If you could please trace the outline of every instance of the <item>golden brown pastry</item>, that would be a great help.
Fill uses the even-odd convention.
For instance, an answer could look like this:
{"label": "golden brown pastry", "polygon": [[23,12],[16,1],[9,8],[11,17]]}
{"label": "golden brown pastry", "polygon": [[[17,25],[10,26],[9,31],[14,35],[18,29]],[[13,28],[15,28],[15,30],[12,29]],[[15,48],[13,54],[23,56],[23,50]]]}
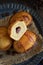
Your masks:
{"label": "golden brown pastry", "polygon": [[0,27],[0,50],[8,50],[10,48],[12,41],[8,35],[8,32],[6,27]]}
{"label": "golden brown pastry", "polygon": [[8,34],[8,32],[6,28],[7,27],[0,26],[0,36],[2,36]]}
{"label": "golden brown pastry", "polygon": [[10,23],[17,21],[24,21],[26,25],[26,26],[31,24],[32,22],[32,18],[30,14],[26,12],[22,11],[18,12],[14,15],[12,17],[10,21]]}
{"label": "golden brown pastry", "polygon": [[19,41],[14,41],[14,42],[13,46],[15,51],[19,53],[25,52],[26,51],[32,48],[34,45],[36,41],[37,35],[36,37],[36,33],[35,35],[34,33],[30,31],[26,31],[26,32]]}
{"label": "golden brown pastry", "polygon": [[20,22],[22,21],[15,21],[17,22],[13,22],[12,25],[11,23],[8,29],[8,32],[11,38],[17,41],[23,36],[27,29],[26,25],[25,25],[24,21]]}

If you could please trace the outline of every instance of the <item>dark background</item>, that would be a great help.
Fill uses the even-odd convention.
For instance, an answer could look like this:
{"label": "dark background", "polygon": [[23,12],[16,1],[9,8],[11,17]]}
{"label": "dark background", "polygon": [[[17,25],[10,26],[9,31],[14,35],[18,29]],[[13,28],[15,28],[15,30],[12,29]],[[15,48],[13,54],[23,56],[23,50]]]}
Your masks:
{"label": "dark background", "polygon": [[11,2],[22,3],[26,5],[31,7],[37,11],[42,18],[43,18],[43,0],[0,0],[0,3],[7,3]]}

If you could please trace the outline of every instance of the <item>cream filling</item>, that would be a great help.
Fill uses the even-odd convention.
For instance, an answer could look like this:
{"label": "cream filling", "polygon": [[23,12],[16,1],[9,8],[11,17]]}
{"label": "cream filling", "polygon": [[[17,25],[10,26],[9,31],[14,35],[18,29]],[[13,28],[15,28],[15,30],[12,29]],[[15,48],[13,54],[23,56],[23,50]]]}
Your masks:
{"label": "cream filling", "polygon": [[[24,21],[18,21],[17,23],[13,25],[11,29],[11,33],[10,37],[15,40],[19,40],[23,35],[26,31],[27,29],[26,25],[25,25]],[[18,34],[16,31],[16,28],[19,27],[21,28]]]}

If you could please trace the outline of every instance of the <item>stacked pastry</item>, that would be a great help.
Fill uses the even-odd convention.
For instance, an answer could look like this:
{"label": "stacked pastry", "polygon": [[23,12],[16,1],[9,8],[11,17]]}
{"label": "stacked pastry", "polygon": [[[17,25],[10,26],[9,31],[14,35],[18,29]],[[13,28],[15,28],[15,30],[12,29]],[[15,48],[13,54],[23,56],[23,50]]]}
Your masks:
{"label": "stacked pastry", "polygon": [[[11,44],[11,39],[13,39],[15,41],[13,42],[13,47],[15,51],[19,53],[26,52],[27,50],[31,49],[34,45],[36,41],[37,36],[36,35],[35,33],[32,32],[32,31],[27,30],[27,27],[28,25],[32,24],[32,18],[31,15],[28,13],[27,12],[23,12],[23,11],[17,13],[15,15],[12,16],[12,18],[10,19],[10,24],[8,28],[8,33],[6,31],[5,32],[3,32],[3,34],[2,34],[3,35],[3,34],[6,34],[3,37],[0,35],[2,37],[2,40],[0,44],[0,49],[7,49],[8,47],[10,47]],[[5,41],[2,43],[2,41]],[[2,32],[0,32],[1,34]],[[5,37],[3,38],[3,37]],[[10,39],[10,38],[12,38]],[[6,41],[8,41],[6,42]],[[2,29],[1,30],[2,30]],[[3,29],[4,30],[4,29]],[[6,33],[5,33],[6,32]],[[8,34],[8,35],[7,34]],[[9,41],[10,41],[10,42]]]}
{"label": "stacked pastry", "polygon": [[[8,31],[10,35],[11,38],[15,40],[18,40],[21,38],[26,31],[27,30],[27,26],[31,24],[32,22],[32,18],[30,14],[26,12],[21,11],[21,12],[16,13],[11,19],[10,21],[10,25]],[[18,38],[19,39],[17,39],[17,38]]]}

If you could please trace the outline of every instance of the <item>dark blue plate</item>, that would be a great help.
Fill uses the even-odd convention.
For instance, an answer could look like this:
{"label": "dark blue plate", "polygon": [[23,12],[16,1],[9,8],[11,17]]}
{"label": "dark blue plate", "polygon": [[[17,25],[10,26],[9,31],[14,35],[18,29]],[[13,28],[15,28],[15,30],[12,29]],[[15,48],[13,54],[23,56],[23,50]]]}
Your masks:
{"label": "dark blue plate", "polygon": [[[43,52],[40,53],[36,55],[30,59],[28,59],[28,60],[18,64],[12,64],[15,65],[38,65],[39,64],[42,59],[43,61]],[[42,63],[42,65],[43,65],[43,64]]]}
{"label": "dark blue plate", "polygon": [[[41,35],[43,35],[43,21],[40,17],[36,11],[31,8],[26,6],[22,4],[11,3],[8,3],[4,4],[0,4],[0,19],[9,15],[13,14],[13,13],[18,11],[21,10],[25,11],[30,12],[30,13],[35,21],[35,23]],[[41,52],[41,53],[35,56],[28,60],[18,64],[16,65],[36,65],[41,61],[43,56],[43,52]],[[13,65],[14,65],[14,64],[13,63]]]}

